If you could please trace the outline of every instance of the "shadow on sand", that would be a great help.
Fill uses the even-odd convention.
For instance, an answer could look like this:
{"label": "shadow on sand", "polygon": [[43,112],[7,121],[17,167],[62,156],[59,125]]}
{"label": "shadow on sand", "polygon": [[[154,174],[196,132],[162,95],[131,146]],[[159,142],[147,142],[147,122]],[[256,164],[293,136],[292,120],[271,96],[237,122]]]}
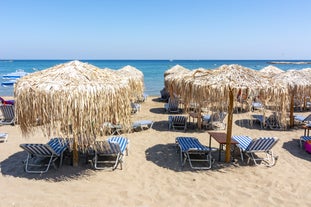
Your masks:
{"label": "shadow on sand", "polygon": [[[181,166],[181,164],[179,150],[176,144],[171,143],[169,144],[158,144],[153,146],[149,148],[145,151],[146,159],[148,161],[152,162],[158,166],[164,168],[177,172],[194,171],[203,171],[201,170],[196,170],[191,168],[188,161],[186,162],[184,166]],[[210,171],[218,170],[234,166],[239,166],[232,163],[230,163],[218,162],[218,152],[213,152],[212,155],[215,162],[214,162]]]}
{"label": "shadow on sand", "polygon": [[[45,180],[49,181],[58,182],[81,178],[89,176],[96,172],[92,169],[89,164],[85,164],[85,159],[81,158],[80,162],[78,167],[74,167],[70,164],[72,160],[64,159],[63,165],[60,168],[56,169],[51,165],[49,171],[43,174],[36,174],[26,173],[24,169],[24,162],[27,157],[27,152],[22,151],[15,153],[0,163],[1,174],[5,176],[11,176],[21,178],[41,180]],[[58,166],[57,160],[55,165]]]}
{"label": "shadow on sand", "polygon": [[170,114],[166,113],[164,107],[162,108],[152,108],[149,110],[151,113],[158,114],[168,114],[168,115]]}
{"label": "shadow on sand", "polygon": [[288,152],[294,156],[304,160],[311,161],[311,154],[305,151],[304,148],[305,147],[300,148],[299,143],[299,139],[293,139],[293,140],[286,142],[284,142],[282,147],[288,151]]}

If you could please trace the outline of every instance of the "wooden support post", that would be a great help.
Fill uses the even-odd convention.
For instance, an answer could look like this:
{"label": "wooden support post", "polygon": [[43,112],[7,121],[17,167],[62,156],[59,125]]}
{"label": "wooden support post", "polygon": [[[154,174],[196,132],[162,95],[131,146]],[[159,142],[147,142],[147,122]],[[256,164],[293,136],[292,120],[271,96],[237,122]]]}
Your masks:
{"label": "wooden support post", "polygon": [[295,93],[291,92],[291,95],[290,99],[291,97],[290,104],[290,128],[294,127],[294,94]]}
{"label": "wooden support post", "polygon": [[78,147],[78,143],[76,139],[78,138],[76,136],[73,141],[73,166],[76,167],[77,167],[79,162]]}
{"label": "wooden support post", "polygon": [[233,118],[233,89],[230,89],[229,94],[229,99],[228,114],[227,129],[226,146],[226,157],[225,161],[228,163],[230,162],[230,158],[231,144],[232,128]]}

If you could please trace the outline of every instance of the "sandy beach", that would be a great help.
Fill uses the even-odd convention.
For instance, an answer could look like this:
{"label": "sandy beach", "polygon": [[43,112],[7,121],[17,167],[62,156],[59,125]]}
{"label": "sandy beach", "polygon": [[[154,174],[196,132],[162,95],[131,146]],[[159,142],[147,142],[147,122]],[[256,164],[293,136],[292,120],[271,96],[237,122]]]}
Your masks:
{"label": "sandy beach", "polygon": [[[132,116],[132,120],[153,120],[154,124],[152,129],[132,133],[122,134],[130,140],[129,155],[124,157],[123,170],[118,169],[111,171],[94,170],[84,157],[80,157],[79,167],[70,166],[70,160],[65,159],[62,167],[56,170],[52,167],[46,174],[29,174],[25,172],[23,163],[27,155],[18,145],[22,143],[44,143],[48,141],[39,130],[30,137],[26,138],[22,137],[18,127],[7,125],[0,126],[0,131],[9,133],[8,142],[0,143],[0,160],[1,164],[0,191],[0,206],[48,206],[72,206],[76,207],[99,206],[131,206],[148,207],[171,206],[311,206],[311,199],[307,194],[311,189],[308,179],[311,174],[311,155],[299,147],[299,137],[305,132],[298,127],[286,131],[263,129],[256,123],[252,125],[249,121],[250,113],[234,114],[233,135],[247,135],[253,138],[264,136],[271,136],[279,138],[279,141],[273,149],[278,158],[275,166],[269,168],[264,166],[257,166],[252,163],[241,162],[239,154],[235,155],[237,162],[225,163],[223,158],[221,162],[218,161],[218,152],[212,155],[217,159],[211,170],[192,170],[187,162],[182,169],[174,138],[178,136],[188,136],[197,137],[201,143],[208,145],[209,137],[208,130],[190,129],[186,131],[168,131],[168,114],[164,112],[163,102],[159,102],[156,97],[148,97],[147,101],[142,104],[141,110]],[[212,140],[212,146],[218,148],[218,143]],[[303,112],[302,116],[311,112]]]}

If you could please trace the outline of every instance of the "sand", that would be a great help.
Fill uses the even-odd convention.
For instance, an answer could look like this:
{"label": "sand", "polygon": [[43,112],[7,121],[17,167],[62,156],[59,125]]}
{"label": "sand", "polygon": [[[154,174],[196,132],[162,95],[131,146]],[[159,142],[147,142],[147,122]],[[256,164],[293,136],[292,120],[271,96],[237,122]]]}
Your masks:
{"label": "sand", "polygon": [[[273,136],[279,138],[279,142],[273,149],[278,158],[276,165],[269,168],[262,165],[257,166],[252,163],[242,162],[237,154],[237,162],[226,163],[218,161],[218,153],[212,155],[217,159],[211,170],[192,170],[187,162],[183,169],[180,165],[179,156],[176,150],[175,140],[177,136],[195,136],[204,144],[208,144],[209,137],[208,130],[202,130],[190,129],[185,132],[181,131],[169,131],[167,123],[168,114],[164,113],[164,103],[157,101],[157,97],[148,97],[147,101],[143,103],[141,110],[133,116],[133,120],[151,120],[155,122],[152,129],[122,135],[130,139],[129,155],[124,157],[123,170],[118,169],[110,171],[93,170],[90,164],[82,156],[78,167],[71,167],[70,160],[65,159],[62,167],[56,170],[52,167],[46,174],[29,174],[25,172],[22,161],[26,159],[27,154],[18,146],[22,143],[46,143],[48,138],[44,138],[39,130],[28,138],[23,138],[17,126],[0,126],[0,131],[9,133],[8,143],[0,143],[1,176],[0,181],[0,206],[54,206],[74,206],[78,207],[95,206],[148,206],[152,207],[167,206],[311,206],[311,197],[306,193],[311,191],[309,177],[311,177],[311,156],[298,146],[298,141],[304,130],[298,127],[287,131],[260,129],[258,124],[251,125],[248,120],[249,113],[234,114],[233,135],[248,135],[254,138],[262,136]],[[218,147],[217,143],[212,140],[212,147]],[[311,112],[305,112],[301,114],[308,114]]]}

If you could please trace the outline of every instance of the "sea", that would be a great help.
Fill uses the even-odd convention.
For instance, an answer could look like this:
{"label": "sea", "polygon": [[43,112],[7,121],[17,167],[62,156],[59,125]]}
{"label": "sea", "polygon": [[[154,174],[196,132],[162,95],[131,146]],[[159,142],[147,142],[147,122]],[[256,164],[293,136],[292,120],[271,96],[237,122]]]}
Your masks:
{"label": "sea", "polygon": [[[225,64],[238,64],[252,69],[259,70],[272,64],[277,67],[283,70],[311,68],[311,60],[79,60],[96,66],[100,68],[108,68],[117,70],[127,65],[131,65],[144,73],[145,94],[152,96],[160,96],[160,91],[164,86],[164,72],[172,67],[176,65],[180,65],[188,69],[193,70],[198,68],[213,69]],[[30,73],[52,67],[56,65],[72,61],[70,60],[0,60],[0,76],[13,72],[20,69]],[[0,96],[14,96],[14,87],[6,87],[0,86]]]}

